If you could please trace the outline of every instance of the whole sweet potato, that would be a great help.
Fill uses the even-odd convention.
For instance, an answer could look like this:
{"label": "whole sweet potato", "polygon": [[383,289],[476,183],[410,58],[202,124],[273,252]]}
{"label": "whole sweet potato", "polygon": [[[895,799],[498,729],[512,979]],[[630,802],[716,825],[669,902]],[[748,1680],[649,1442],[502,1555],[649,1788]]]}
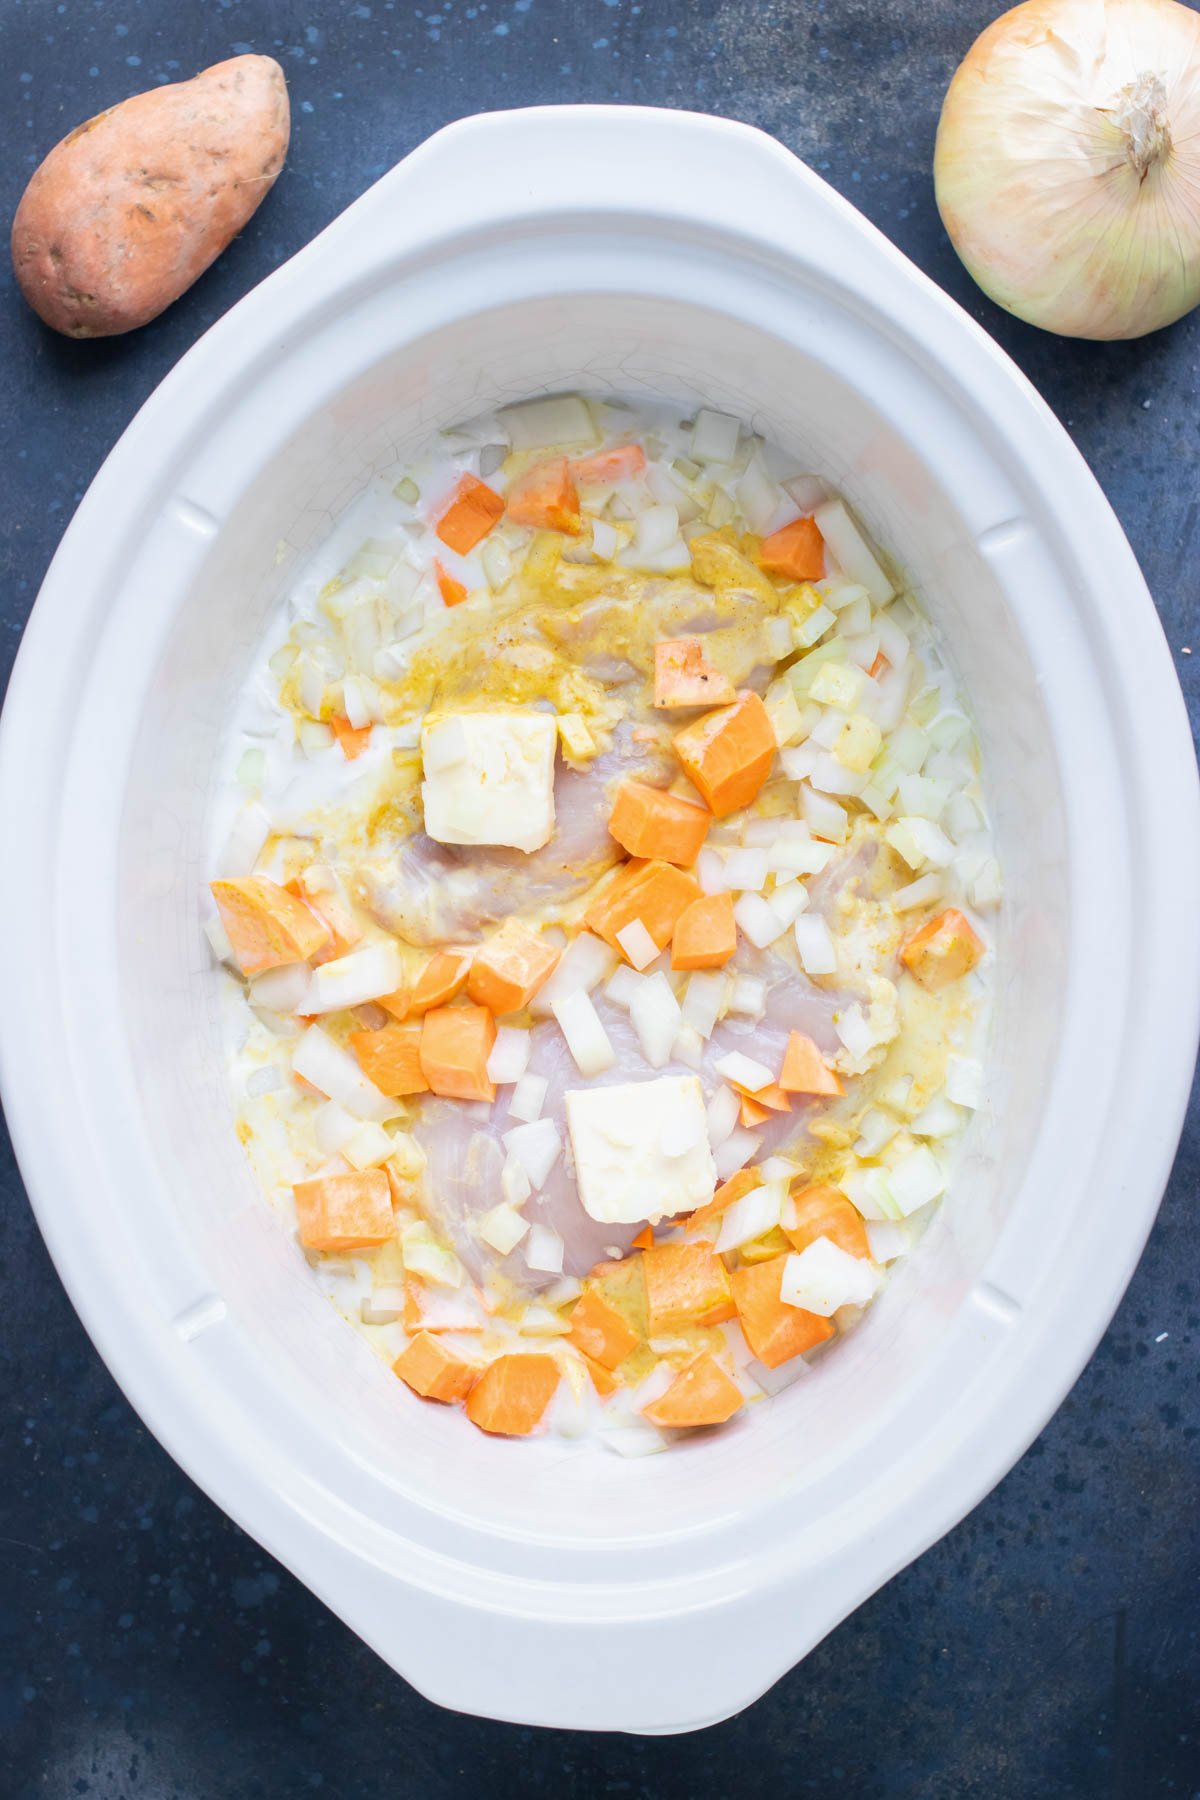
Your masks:
{"label": "whole sweet potato", "polygon": [[289,107],[284,74],[274,58],[244,54],[213,66],[190,80],[137,94],[78,126],[52,150],[33,175],[17,209],[12,232],[12,256],[19,286],[28,302],[49,326],[74,338],[116,335],[147,323],[180,296],[243,229],[281,171],[289,139]]}

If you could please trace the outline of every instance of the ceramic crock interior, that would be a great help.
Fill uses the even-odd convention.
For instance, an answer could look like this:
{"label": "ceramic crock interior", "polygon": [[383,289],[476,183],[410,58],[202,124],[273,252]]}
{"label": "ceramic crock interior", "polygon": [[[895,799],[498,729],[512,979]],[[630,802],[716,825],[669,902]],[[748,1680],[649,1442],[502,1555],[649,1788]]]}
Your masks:
{"label": "ceramic crock interior", "polygon": [[[740,318],[676,298],[581,293],[503,305],[448,322],[361,365],[270,449],[224,520],[168,635],[145,706],[125,803],[120,883],[139,928],[122,934],[120,971],[128,1036],[163,1190],[251,1359],[244,1400],[251,1412],[281,1393],[329,1446],[330,1461],[351,1458],[383,1523],[394,1491],[482,1528],[585,1542],[693,1531],[790,1488],[836,1493],[838,1467],[870,1438],[938,1350],[986,1260],[1039,1125],[1062,999],[1068,903],[1057,763],[1030,663],[974,521],[968,524],[947,451],[952,409],[929,372],[914,376],[916,403],[900,429],[825,352],[818,331],[804,349]],[[569,388],[636,399],[641,393],[733,411],[836,484],[905,569],[943,635],[976,713],[1007,886],[992,1042],[992,1102],[977,1120],[951,1202],[861,1326],[802,1381],[728,1430],[641,1463],[559,1442],[497,1443],[471,1430],[456,1411],[417,1402],[319,1297],[299,1251],[257,1192],[237,1141],[223,1073],[214,985],[199,922],[215,754],[253,649],[295,571],[366,482],[441,427],[518,396]],[[166,1037],[186,1053],[163,1057]]]}

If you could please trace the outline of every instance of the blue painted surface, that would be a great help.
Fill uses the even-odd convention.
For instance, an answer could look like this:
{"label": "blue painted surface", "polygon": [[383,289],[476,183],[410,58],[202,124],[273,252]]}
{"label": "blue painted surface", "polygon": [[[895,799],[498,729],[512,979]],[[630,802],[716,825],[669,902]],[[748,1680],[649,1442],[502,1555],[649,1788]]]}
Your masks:
{"label": "blue painted surface", "polygon": [[[422,1800],[471,1795],[654,1800],[809,1794],[867,1800],[1139,1800],[1200,1794],[1200,1534],[1197,1530],[1200,1126],[1194,1109],[1159,1222],[1121,1311],[1075,1391],[1019,1466],[961,1526],[856,1613],[766,1698],[736,1721],[683,1741],[580,1738],[454,1718],[423,1702],[198,1493],[145,1432],[107,1376],[63,1296],[29,1213],[7,1143],[0,1150],[0,1746],[0,1796],[286,1800],[306,1793]],[[1199,320],[1128,346],[1064,344],[1026,328],[985,302],[957,263],[936,220],[928,174],[939,101],[954,64],[995,8],[978,0],[641,0],[437,0],[334,5],[236,0],[157,6],[143,0],[1,0],[0,188],[9,216],[32,167],[66,129],[128,93],[250,48],[278,55],[291,83],[295,130],[287,171],[240,241],[167,316],[132,338],[79,346],[44,333],[0,275],[0,493],[0,678],[6,680],[22,627],[60,533],[108,448],[157,381],[212,320],[440,123],[482,108],[564,100],[631,101],[727,113],[769,128],[848,196],[1013,353],[1074,435],[1120,514],[1153,589],[1196,725],[1200,715]]]}

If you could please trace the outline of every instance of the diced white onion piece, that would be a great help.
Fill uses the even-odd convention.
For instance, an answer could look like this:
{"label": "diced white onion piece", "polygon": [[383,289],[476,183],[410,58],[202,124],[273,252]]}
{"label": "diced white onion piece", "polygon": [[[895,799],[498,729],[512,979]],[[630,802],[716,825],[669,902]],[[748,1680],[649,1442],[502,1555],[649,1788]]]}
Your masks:
{"label": "diced white onion piece", "polygon": [[501,1171],[501,1190],[505,1200],[510,1206],[518,1207],[524,1204],[532,1195],[533,1187],[528,1174],[523,1164],[510,1154],[506,1158]]}
{"label": "diced white onion piece", "polygon": [[726,464],[732,461],[736,453],[740,431],[740,422],[736,417],[702,408],[696,415],[691,437],[690,454],[697,462]]}
{"label": "diced white onion piece", "polygon": [[502,1140],[509,1155],[513,1157],[524,1167],[535,1190],[541,1190],[562,1151],[562,1140],[558,1128],[552,1119],[539,1119],[513,1127],[503,1134]]}
{"label": "diced white onion piece", "polygon": [[846,659],[865,671],[871,669],[880,648],[878,633],[871,630],[872,614],[869,598],[865,597],[844,610],[839,617],[839,631],[844,639]]}
{"label": "diced white onion piece", "polygon": [[245,1094],[250,1098],[260,1097],[281,1087],[287,1079],[284,1072],[277,1064],[268,1064],[255,1069],[247,1079],[245,1085]]}
{"label": "diced white onion piece", "polygon": [[313,973],[305,961],[277,966],[255,977],[248,984],[248,997],[252,1005],[281,1013],[308,1013],[307,1002]]}
{"label": "diced white onion piece", "polygon": [[695,1030],[703,1040],[710,1037],[722,1010],[728,983],[723,970],[693,971],[688,980],[681,1009],[684,1026]]}
{"label": "diced white onion piece", "polygon": [[500,1255],[508,1255],[530,1230],[530,1225],[515,1208],[506,1203],[501,1203],[482,1215],[479,1221],[479,1236]]}
{"label": "diced white onion piece", "polygon": [[360,1171],[380,1165],[390,1157],[394,1148],[392,1138],[378,1123],[367,1121],[357,1125],[351,1137],[340,1146],[340,1153],[353,1168]]}
{"label": "diced white onion piece", "polygon": [[658,958],[661,953],[643,922],[639,919],[633,919],[616,933],[617,940],[629,962],[636,971],[642,971]]}
{"label": "diced white onion piece", "polygon": [[735,488],[735,495],[744,517],[751,530],[765,536],[796,516],[796,505],[771,477],[757,452],[750,460],[744,473]]}
{"label": "diced white onion piece", "polygon": [[601,1426],[600,1431],[601,1441],[605,1448],[627,1458],[638,1458],[663,1452],[669,1447],[667,1437],[647,1423],[623,1423]]}
{"label": "diced white onion piece", "polygon": [[879,647],[887,661],[895,668],[901,667],[907,659],[911,647],[909,638],[898,621],[892,609],[877,612],[873,622],[879,637]]}
{"label": "diced white onion piece", "polygon": [[494,591],[503,588],[513,573],[512,556],[507,544],[493,534],[486,539],[480,551],[480,562],[487,583]]}
{"label": "diced white onion piece", "polygon": [[335,1101],[329,1100],[317,1108],[313,1116],[313,1130],[316,1144],[325,1156],[333,1156],[339,1154],[358,1128],[360,1122]]}
{"label": "diced white onion piece", "polygon": [[297,1042],[292,1061],[293,1071],[356,1118],[381,1122],[397,1115],[397,1104],[383,1095],[363,1073],[356,1059],[339,1045],[319,1026],[313,1025],[306,1030]]}
{"label": "diced white onion piece", "polygon": [[813,515],[822,537],[844,575],[865,587],[877,605],[884,606],[893,599],[895,591],[857,525],[840,499],[834,499],[820,505]]}
{"label": "diced white onion piece", "polygon": [[945,1191],[945,1174],[938,1160],[926,1146],[922,1145],[904,1154],[889,1169],[887,1175],[888,1187],[893,1200],[902,1215],[906,1217],[939,1197]]}
{"label": "diced white onion piece", "polygon": [[793,641],[798,649],[806,649],[816,644],[836,623],[836,616],[827,605],[821,605],[799,622],[793,619]]}
{"label": "diced white onion piece", "polygon": [[766,1000],[766,983],[761,977],[739,974],[735,978],[732,991],[728,1001],[728,1010],[739,1015],[752,1018],[760,1018],[765,1010]]}
{"label": "diced white onion piece", "polygon": [[866,1233],[872,1259],[877,1264],[888,1264],[907,1254],[911,1247],[908,1228],[900,1222],[889,1220],[867,1220]]}
{"label": "diced white onion piece", "polygon": [[663,1068],[669,1060],[673,1044],[683,1022],[681,1010],[665,974],[660,971],[646,979],[630,1004],[629,1015],[639,1040],[643,1055],[652,1068]]}
{"label": "diced white onion piece", "polygon": [[625,964],[619,964],[607,982],[604,990],[605,998],[615,1005],[628,1009],[647,978]]}
{"label": "diced white onion piece", "polygon": [[450,714],[439,720],[437,729],[423,732],[422,759],[425,775],[438,774],[465,763],[471,751],[465,724],[458,714]]}
{"label": "diced white onion piece", "polygon": [[779,1225],[788,1184],[781,1182],[767,1182],[743,1195],[724,1211],[715,1247],[718,1253],[725,1253],[763,1236]]}
{"label": "diced white onion piece", "polygon": [[[823,705],[835,707],[846,713],[853,712],[858,706],[865,690],[865,675],[861,669],[843,660],[829,658],[822,663],[813,677],[809,691],[812,700]],[[843,641],[840,652],[844,656],[845,646]]]}
{"label": "diced white onion piece", "polygon": [[840,1040],[851,1056],[857,1058],[868,1054],[874,1046],[875,1040],[869,1022],[857,1003],[840,1010],[833,1020],[835,1030]]}
{"label": "diced white onion piece", "polygon": [[[762,626],[762,638],[767,662],[776,663],[791,655],[794,645],[793,629],[790,618],[783,615],[772,615],[764,620]],[[800,716],[788,683],[779,683],[786,706],[795,711],[797,723]],[[781,741],[777,720],[768,694],[767,706],[776,734],[777,741]],[[791,711],[784,713],[784,721],[791,720]]]}
{"label": "diced white onion piece", "polygon": [[695,867],[695,874],[703,893],[709,895],[727,891],[729,886],[725,872],[725,860],[715,848],[706,845],[699,853]]}
{"label": "diced white onion piece", "polygon": [[[648,560],[668,551],[678,539],[679,519],[676,508],[666,504],[657,504],[644,508],[636,517],[633,542],[620,554],[619,561],[630,566],[641,567]],[[688,560],[685,548],[684,561]]]}
{"label": "diced white onion piece", "polygon": [[1003,894],[1002,881],[999,864],[994,857],[987,857],[970,883],[970,899],[973,906],[979,909],[989,909],[999,905]]}
{"label": "diced white onion piece", "polygon": [[910,1129],[915,1136],[927,1138],[940,1139],[951,1137],[961,1129],[964,1121],[964,1111],[943,1094],[933,1097],[911,1122]]}
{"label": "diced white onion piece", "polygon": [[971,1109],[980,1107],[982,1095],[983,1067],[977,1059],[952,1054],[947,1057],[945,1088],[946,1096],[957,1105]]}
{"label": "diced white onion piece", "polygon": [[815,747],[828,750],[832,748],[841,735],[851,715],[843,709],[833,706],[820,708],[820,713],[810,733],[810,741]]}
{"label": "diced white onion piece", "polygon": [[682,1063],[698,1072],[702,1070],[704,1057],[704,1039],[692,1026],[682,1025],[675,1039],[671,1051],[671,1059]]}
{"label": "diced white onion piece", "polygon": [[734,905],[734,917],[738,927],[756,948],[766,948],[786,931],[788,922],[782,918],[760,894],[752,892],[743,892]]}
{"label": "diced white onion piece", "polygon": [[753,1358],[746,1363],[746,1372],[751,1375],[766,1395],[773,1398],[812,1373],[812,1368],[804,1355],[795,1355],[772,1370]]}
{"label": "diced white onion piece", "polygon": [[323,964],[313,971],[311,987],[305,1005],[307,1014],[322,1014],[346,1009],[394,992],[402,984],[404,973],[403,963],[398,946],[388,943],[369,944]]}
{"label": "diced white onion piece", "polygon": [[252,747],[244,751],[237,765],[236,776],[239,785],[252,789],[260,787],[266,774],[266,757],[262,748]]}
{"label": "diced white onion piece", "polygon": [[548,1087],[548,1080],[543,1076],[527,1072],[515,1084],[508,1106],[510,1116],[528,1122],[536,1121],[540,1116]]}
{"label": "diced white onion piece", "polygon": [[378,1284],[372,1290],[371,1295],[360,1302],[360,1319],[363,1324],[377,1326],[387,1325],[402,1319],[405,1305],[405,1289],[403,1284]]}
{"label": "diced white onion piece", "polygon": [[844,843],[848,830],[848,819],[845,810],[833,800],[816,792],[806,783],[802,783],[799,791],[804,818],[814,835],[836,844]]}
{"label": "diced white onion piece", "polygon": [[345,715],[353,729],[358,730],[365,728],[372,722],[372,714],[367,705],[360,681],[355,677],[347,676],[343,683],[343,706]]}
{"label": "diced white onion piece", "polygon": [[830,576],[822,579],[814,584],[825,603],[836,612],[840,613],[843,609],[851,607],[864,598],[869,599],[868,590],[859,583],[836,576]]}
{"label": "diced white onion piece", "polygon": [[709,1139],[714,1151],[728,1139],[737,1125],[740,1112],[740,1096],[731,1088],[723,1083],[716,1090],[706,1107],[706,1116]]}
{"label": "diced white onion piece", "polygon": [[524,1253],[525,1263],[533,1271],[547,1273],[561,1273],[563,1265],[564,1242],[560,1235],[544,1224],[536,1223],[531,1227]]}
{"label": "diced white onion piece", "polygon": [[808,893],[803,884],[797,880],[791,880],[777,885],[768,897],[768,903],[771,909],[782,922],[785,928],[793,923],[797,916],[806,909],[809,903]]}
{"label": "diced white onion piece", "polygon": [[865,1305],[873,1296],[876,1284],[875,1274],[868,1259],[854,1257],[826,1237],[820,1237],[796,1254],[787,1257],[781,1278],[780,1299],[784,1303],[828,1318],[842,1305]]}
{"label": "diced white onion piece", "polygon": [[921,817],[934,822],[940,819],[949,796],[949,789],[946,783],[921,775],[907,774],[902,776],[899,785],[900,804],[906,814]]}
{"label": "diced white onion piece", "polygon": [[230,942],[219,915],[215,913],[203,921],[203,929],[213,954],[218,962],[236,967],[236,959]]}
{"label": "diced white onion piece", "polygon": [[487,1062],[487,1075],[494,1084],[503,1085],[517,1082],[525,1072],[529,1062],[531,1050],[531,1040],[529,1029],[501,1025],[497,1028],[495,1041]]}
{"label": "diced white onion piece", "polygon": [[914,725],[906,724],[893,731],[889,737],[887,747],[889,757],[905,773],[918,773],[930,751],[930,741],[926,733]]}
{"label": "diced white onion piece", "polygon": [[926,906],[940,900],[944,893],[944,879],[940,873],[931,872],[895,891],[891,897],[892,911],[901,912]]}
{"label": "diced white onion piece", "polygon": [[867,775],[848,768],[830,752],[823,752],[816,757],[808,778],[813,788],[823,794],[858,797],[867,783]]}
{"label": "diced white onion piece", "polygon": [[751,1093],[757,1092],[773,1083],[777,1077],[771,1068],[739,1051],[733,1051],[717,1060],[714,1065],[716,1071],[727,1081]]}
{"label": "diced white onion piece", "polygon": [[218,873],[221,878],[240,879],[251,875],[271,831],[271,821],[265,809],[256,801],[249,801],[239,810],[218,861]]}
{"label": "diced white onion piece", "polygon": [[900,1217],[899,1209],[891,1194],[887,1171],[881,1168],[848,1170],[839,1178],[839,1184],[863,1217],[868,1220],[896,1219]]}
{"label": "diced white onion piece", "polygon": [[536,450],[597,443],[598,436],[591,412],[579,396],[561,395],[525,402],[498,410],[496,417],[507,434],[512,448],[517,451]]}
{"label": "diced white onion piece", "polygon": [[[929,727],[929,736],[938,749],[944,751],[952,751],[964,744],[971,732],[970,719],[958,712],[946,712],[937,717]],[[886,615],[881,615],[881,625]]]}
{"label": "diced white onion piece", "polygon": [[763,1160],[759,1167],[759,1172],[764,1182],[782,1182],[788,1184],[802,1173],[802,1166],[785,1156],[775,1155]]}
{"label": "diced white onion piece", "polygon": [[812,838],[805,823],[799,821],[805,837],[781,837],[769,852],[770,867],[776,875],[820,874],[836,854],[835,846]]}
{"label": "diced white onion piece", "polygon": [[898,1129],[898,1122],[895,1117],[879,1108],[870,1108],[863,1115],[859,1123],[859,1137],[853,1147],[856,1155],[868,1159],[877,1157],[895,1135]]}
{"label": "diced white onion piece", "polygon": [[714,1150],[714,1164],[719,1180],[724,1181],[728,1179],[748,1162],[757,1150],[761,1139],[761,1134],[738,1127]]}
{"label": "diced white onion piece", "polygon": [[593,553],[602,561],[610,562],[614,560],[621,546],[621,538],[615,527],[605,519],[595,518],[591,521]]}
{"label": "diced white onion piece", "polygon": [[793,931],[801,965],[808,975],[825,975],[835,972],[837,965],[836,951],[826,923],[819,915],[804,914],[798,917],[793,924]]}
{"label": "diced white onion piece", "polygon": [[464,1272],[461,1262],[451,1249],[437,1240],[428,1224],[418,1220],[401,1233],[402,1254],[405,1271],[432,1282],[438,1286],[454,1289],[463,1286]]}
{"label": "diced white onion piece", "polygon": [[801,473],[784,479],[783,484],[785,490],[796,503],[802,515],[807,516],[811,515],[814,509],[829,497],[828,488],[821,476],[811,473]]}
{"label": "diced white onion piece", "polygon": [[733,849],[725,860],[725,885],[732,891],[761,890],[765,885],[768,872],[766,849]]}
{"label": "diced white onion piece", "polygon": [[964,793],[959,793],[952,796],[947,805],[941,823],[955,843],[961,843],[964,838],[981,829],[983,821],[980,811],[974,800]]}
{"label": "diced white onion piece", "polygon": [[568,945],[554,971],[532,999],[530,1010],[537,1016],[549,1017],[554,1001],[576,991],[589,992],[606,979],[619,964],[618,954],[602,939],[589,931],[581,931]]}

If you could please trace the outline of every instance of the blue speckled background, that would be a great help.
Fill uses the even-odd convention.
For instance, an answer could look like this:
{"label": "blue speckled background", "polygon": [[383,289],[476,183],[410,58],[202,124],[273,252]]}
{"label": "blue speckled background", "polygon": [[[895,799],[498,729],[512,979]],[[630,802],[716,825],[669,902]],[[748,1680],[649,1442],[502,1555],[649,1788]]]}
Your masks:
{"label": "blue speckled background", "polygon": [[[1123,1307],[1075,1391],[1019,1466],[958,1529],[867,1603],[764,1700],[733,1722],[682,1741],[570,1737],[457,1718],[423,1702],[194,1489],[138,1423],[98,1360],[57,1284],[4,1143],[0,1250],[0,1800],[88,1795],[110,1800],[285,1800],[319,1790],[349,1800],[551,1796],[556,1800],[715,1800],[755,1794],[858,1800],[1193,1800],[1200,1792],[1200,1650],[1197,1410],[1200,1122],[1194,1110],[1160,1219]],[[1134,345],[1061,344],[1002,315],[973,288],[943,238],[928,177],[938,106],[953,66],[996,7],[987,0],[572,0],[388,0],[357,5],[268,0],[0,0],[1,186],[8,216],[36,162],[67,129],[125,94],[250,48],[279,56],[291,85],[295,129],[287,170],[243,237],[167,316],[131,338],[79,346],[44,333],[1,276],[0,671],[6,680],[23,624],[60,533],[109,446],[160,378],[209,323],[431,130],[469,111],[554,100],[630,101],[724,112],[768,128],[816,167],[997,336],[1064,419],[1115,504],[1151,583],[1193,714],[1200,719],[1198,318]]]}

